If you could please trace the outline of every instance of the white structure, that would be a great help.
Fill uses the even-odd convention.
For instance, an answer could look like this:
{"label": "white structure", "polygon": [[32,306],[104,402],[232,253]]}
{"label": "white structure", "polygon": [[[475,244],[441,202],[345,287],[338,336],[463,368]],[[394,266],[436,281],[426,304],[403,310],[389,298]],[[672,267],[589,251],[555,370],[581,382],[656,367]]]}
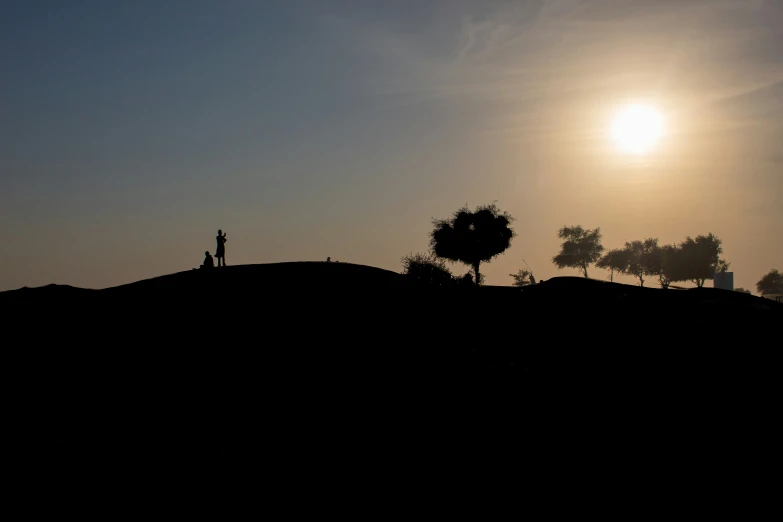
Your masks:
{"label": "white structure", "polygon": [[718,272],[714,274],[713,280],[713,284],[714,288],[724,289],[725,290],[734,291],[734,283],[733,272]]}

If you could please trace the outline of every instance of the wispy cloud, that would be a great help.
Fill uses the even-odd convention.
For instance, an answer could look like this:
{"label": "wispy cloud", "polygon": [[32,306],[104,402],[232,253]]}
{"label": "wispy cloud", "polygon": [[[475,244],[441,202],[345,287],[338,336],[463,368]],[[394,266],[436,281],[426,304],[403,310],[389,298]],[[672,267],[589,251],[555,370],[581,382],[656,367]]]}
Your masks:
{"label": "wispy cloud", "polygon": [[780,81],[759,87],[729,97],[718,99],[712,105],[726,117],[741,121],[766,121],[773,120],[778,121],[783,114],[783,79]]}
{"label": "wispy cloud", "polygon": [[[410,33],[399,27],[343,24],[340,30],[356,37],[354,44],[372,54],[373,59],[391,66],[392,74],[408,71],[412,93],[428,90],[433,93],[454,92],[456,87],[467,86],[466,93],[480,93],[474,87],[478,83],[518,81],[520,77],[533,77],[539,85],[581,77],[585,71],[594,71],[593,75],[619,76],[636,69],[648,70],[654,65],[678,69],[668,74],[689,76],[688,68],[707,69],[710,63],[693,64],[689,59],[716,58],[705,51],[716,47],[727,50],[738,59],[740,53],[750,62],[754,52],[763,46],[767,60],[778,59],[770,55],[778,46],[783,28],[765,22],[768,16],[777,19],[783,9],[762,1],[728,0],[680,0],[676,2],[638,2],[554,0],[530,3],[528,8],[466,9],[459,19],[435,24],[425,33]],[[453,49],[436,53],[428,47],[433,32],[444,33],[455,41]]]}
{"label": "wispy cloud", "polygon": [[[404,27],[384,25],[342,25],[340,31],[355,38],[352,44],[367,53],[367,59],[376,64],[369,83],[380,94],[389,95],[391,105],[442,102],[486,104],[486,119],[475,123],[496,132],[510,121],[509,132],[518,135],[521,128],[541,128],[547,114],[554,116],[577,105],[630,96],[659,97],[681,106],[732,106],[736,116],[739,105],[753,104],[756,115],[776,99],[778,82],[783,80],[783,63],[778,56],[783,40],[783,3],[755,0],[679,0],[675,2],[629,2],[622,0],[542,0],[534,2],[514,3],[463,4],[459,15],[434,21],[426,32],[408,32]],[[433,40],[455,42],[450,46],[433,46]],[[769,89],[752,95],[742,94],[765,86]],[[733,102],[720,101],[743,95]]]}

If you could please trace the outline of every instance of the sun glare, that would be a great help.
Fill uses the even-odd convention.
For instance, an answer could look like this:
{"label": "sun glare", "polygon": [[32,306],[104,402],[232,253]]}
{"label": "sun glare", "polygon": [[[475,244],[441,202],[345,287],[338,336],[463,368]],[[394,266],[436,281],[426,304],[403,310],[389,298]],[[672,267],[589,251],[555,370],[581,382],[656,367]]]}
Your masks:
{"label": "sun glare", "polygon": [[651,106],[641,105],[631,105],[622,110],[614,119],[611,130],[612,139],[622,151],[634,154],[645,154],[656,144],[663,131],[663,119],[660,113]]}

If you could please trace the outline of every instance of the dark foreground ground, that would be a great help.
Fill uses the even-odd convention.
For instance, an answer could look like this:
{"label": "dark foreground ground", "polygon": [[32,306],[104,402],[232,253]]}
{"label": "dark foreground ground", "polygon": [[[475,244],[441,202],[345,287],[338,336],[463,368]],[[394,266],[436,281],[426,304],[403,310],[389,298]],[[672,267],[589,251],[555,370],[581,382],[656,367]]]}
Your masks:
{"label": "dark foreground ground", "polygon": [[263,476],[281,487],[306,480],[336,487],[346,474],[362,481],[387,480],[426,481],[429,473],[488,465],[518,478],[539,470],[536,481],[581,477],[587,484],[606,472],[630,484],[642,477],[681,485],[756,476],[778,459],[782,305],[743,294],[712,289],[663,291],[573,278],[555,278],[524,290],[497,287],[445,289],[421,287],[394,273],[350,264],[286,263],[230,267],[208,273],[186,272],[99,291],[54,286],[0,293],[11,395],[6,399],[22,417],[13,425],[44,472],[62,478],[77,469],[158,478],[172,473],[213,477]]}

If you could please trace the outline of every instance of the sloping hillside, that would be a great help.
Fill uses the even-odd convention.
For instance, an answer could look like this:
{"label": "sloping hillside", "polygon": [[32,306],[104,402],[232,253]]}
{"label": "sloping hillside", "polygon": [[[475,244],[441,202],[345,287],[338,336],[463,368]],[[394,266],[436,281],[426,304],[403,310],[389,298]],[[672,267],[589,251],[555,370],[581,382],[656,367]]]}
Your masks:
{"label": "sloping hillside", "polygon": [[555,278],[524,289],[493,287],[434,288],[415,284],[401,275],[371,267],[338,263],[282,263],[230,267],[209,272],[188,271],[95,292],[54,286],[0,293],[7,342],[18,359],[12,363],[16,404],[32,416],[24,423],[40,437],[39,454],[66,468],[109,459],[118,466],[152,466],[164,459],[185,469],[250,463],[285,474],[304,466],[346,467],[374,459],[375,465],[468,454],[501,457],[521,447],[536,447],[543,462],[574,457],[570,450],[622,459],[641,444],[650,458],[661,459],[680,453],[684,438],[700,440],[708,458],[744,433],[754,433],[759,448],[779,394],[780,352],[769,344],[783,324],[783,306],[771,301],[721,290],[664,291],[574,278]]}

